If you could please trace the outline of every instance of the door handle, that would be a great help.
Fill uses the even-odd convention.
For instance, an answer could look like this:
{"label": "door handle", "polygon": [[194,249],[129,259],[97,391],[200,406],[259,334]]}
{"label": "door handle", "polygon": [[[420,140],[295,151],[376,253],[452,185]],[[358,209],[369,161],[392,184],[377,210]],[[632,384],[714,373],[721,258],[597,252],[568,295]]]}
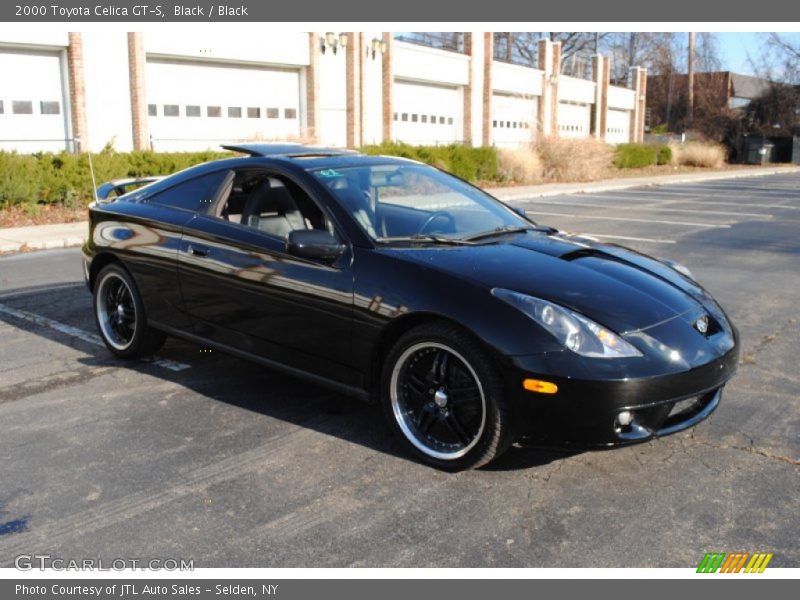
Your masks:
{"label": "door handle", "polygon": [[188,248],[189,253],[193,256],[203,258],[209,256],[209,249],[205,247],[192,245],[190,244]]}

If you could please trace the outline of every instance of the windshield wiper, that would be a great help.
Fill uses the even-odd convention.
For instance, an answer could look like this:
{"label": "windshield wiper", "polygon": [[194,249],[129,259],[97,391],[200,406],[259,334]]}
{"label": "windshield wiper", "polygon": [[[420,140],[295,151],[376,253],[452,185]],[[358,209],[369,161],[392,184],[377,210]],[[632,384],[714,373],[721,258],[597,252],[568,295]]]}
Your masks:
{"label": "windshield wiper", "polygon": [[380,243],[403,242],[426,242],[447,245],[476,245],[470,240],[459,238],[453,238],[432,234],[416,234],[409,236],[383,237],[376,238],[376,241]]}
{"label": "windshield wiper", "polygon": [[461,241],[470,242],[498,235],[517,233],[536,230],[535,227],[529,226],[503,226],[495,228],[495,229],[474,234],[460,238]]}

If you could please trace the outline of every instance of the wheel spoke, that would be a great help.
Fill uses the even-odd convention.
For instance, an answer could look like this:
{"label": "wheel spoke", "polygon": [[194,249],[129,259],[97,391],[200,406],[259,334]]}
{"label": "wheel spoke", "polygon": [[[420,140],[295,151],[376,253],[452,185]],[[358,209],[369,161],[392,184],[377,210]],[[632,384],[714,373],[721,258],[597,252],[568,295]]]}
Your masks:
{"label": "wheel spoke", "polygon": [[449,359],[449,354],[447,351],[439,349],[436,354],[431,367],[430,377],[436,385],[445,385],[447,368]]}
{"label": "wheel spoke", "polygon": [[115,303],[115,290],[113,285],[108,285],[105,291],[106,308],[110,311]]}
{"label": "wheel spoke", "polygon": [[421,433],[426,434],[435,420],[435,415],[433,411],[427,408],[423,408],[423,409],[418,416],[416,423],[417,428]]}
{"label": "wheel spoke", "polygon": [[455,388],[448,388],[449,396],[449,403],[454,406],[458,406],[470,403],[480,403],[480,390],[475,386],[469,386],[471,387]]}
{"label": "wheel spoke", "polygon": [[419,396],[424,396],[429,388],[428,384],[416,375],[409,373],[407,376],[407,383],[410,390]]}
{"label": "wheel spoke", "polygon": [[451,410],[444,420],[446,427],[460,440],[462,444],[467,445],[471,440],[470,436],[468,435]]}

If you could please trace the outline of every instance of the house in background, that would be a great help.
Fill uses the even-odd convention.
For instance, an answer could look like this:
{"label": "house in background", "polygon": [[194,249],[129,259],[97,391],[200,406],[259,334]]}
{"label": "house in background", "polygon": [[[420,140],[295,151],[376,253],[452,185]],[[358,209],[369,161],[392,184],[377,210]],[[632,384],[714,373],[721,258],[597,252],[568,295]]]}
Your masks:
{"label": "house in background", "polygon": [[647,76],[646,131],[654,133],[676,133],[705,138],[724,143],[728,146],[732,160],[742,162],[800,162],[796,149],[797,143],[794,138],[800,135],[800,86],[789,85],[764,78],[725,71],[694,73],[694,109],[692,119],[688,113],[688,75],[679,73]]}

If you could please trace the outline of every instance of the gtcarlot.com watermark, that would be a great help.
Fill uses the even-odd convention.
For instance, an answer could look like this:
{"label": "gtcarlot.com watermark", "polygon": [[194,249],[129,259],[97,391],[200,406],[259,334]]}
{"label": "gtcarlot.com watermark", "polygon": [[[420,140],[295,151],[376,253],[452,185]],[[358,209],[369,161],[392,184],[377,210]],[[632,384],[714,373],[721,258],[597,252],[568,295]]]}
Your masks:
{"label": "gtcarlot.com watermark", "polygon": [[194,571],[194,559],[128,559],[124,558],[102,559],[98,558],[64,559],[44,554],[23,554],[15,557],[14,564],[15,568],[22,571],[39,570],[70,571],[122,571],[126,570],[179,571]]}

